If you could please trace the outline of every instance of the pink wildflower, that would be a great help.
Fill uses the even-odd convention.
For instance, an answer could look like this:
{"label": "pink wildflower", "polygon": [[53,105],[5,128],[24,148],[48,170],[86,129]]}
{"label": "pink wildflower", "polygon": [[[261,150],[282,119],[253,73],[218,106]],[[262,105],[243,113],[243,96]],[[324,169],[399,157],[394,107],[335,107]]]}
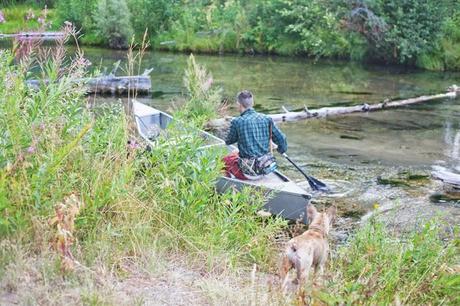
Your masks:
{"label": "pink wildflower", "polygon": [[6,21],[4,14],[0,9],[0,23],[5,23]]}
{"label": "pink wildflower", "polygon": [[209,90],[209,89],[211,86],[213,82],[213,78],[211,77],[204,83],[203,88],[205,91]]}
{"label": "pink wildflower", "polygon": [[32,146],[28,147],[27,152],[29,154],[34,154],[36,152],[36,148],[33,144]]}
{"label": "pink wildflower", "polygon": [[25,20],[27,21],[31,20],[35,18],[35,15],[32,9],[29,9],[27,12],[26,17],[25,15]]}
{"label": "pink wildflower", "polygon": [[133,140],[129,140],[128,143],[128,145],[129,149],[134,150],[140,148],[140,146],[136,141],[132,139]]}

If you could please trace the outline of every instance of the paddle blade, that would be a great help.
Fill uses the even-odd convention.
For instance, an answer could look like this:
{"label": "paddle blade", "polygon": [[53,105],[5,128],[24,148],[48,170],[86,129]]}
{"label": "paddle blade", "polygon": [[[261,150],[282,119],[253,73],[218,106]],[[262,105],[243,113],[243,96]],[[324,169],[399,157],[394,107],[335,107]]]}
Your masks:
{"label": "paddle blade", "polygon": [[292,161],[286,153],[281,154],[300,172],[302,173],[307,180],[310,186],[314,191],[329,192],[330,192],[330,190],[327,186],[327,185],[320,181],[315,178],[308,175],[295,163]]}
{"label": "paddle blade", "polygon": [[311,188],[316,191],[326,192],[330,192],[330,189],[322,182],[314,178],[314,177],[309,176],[308,175],[307,180]]}

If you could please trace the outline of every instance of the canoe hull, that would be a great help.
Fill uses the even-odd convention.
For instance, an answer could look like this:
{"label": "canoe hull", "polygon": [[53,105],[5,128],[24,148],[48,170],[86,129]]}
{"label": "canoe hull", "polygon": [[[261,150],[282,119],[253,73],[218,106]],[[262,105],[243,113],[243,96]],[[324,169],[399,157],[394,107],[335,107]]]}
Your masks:
{"label": "canoe hull", "polygon": [[273,215],[279,216],[290,221],[299,222],[307,224],[308,220],[306,209],[309,204],[311,197],[309,194],[304,194],[285,191],[279,191],[261,186],[253,186],[246,183],[245,181],[233,179],[226,177],[221,177],[216,184],[216,189],[220,194],[232,189],[240,191],[244,188],[251,187],[261,191],[268,197],[263,209],[269,212]]}

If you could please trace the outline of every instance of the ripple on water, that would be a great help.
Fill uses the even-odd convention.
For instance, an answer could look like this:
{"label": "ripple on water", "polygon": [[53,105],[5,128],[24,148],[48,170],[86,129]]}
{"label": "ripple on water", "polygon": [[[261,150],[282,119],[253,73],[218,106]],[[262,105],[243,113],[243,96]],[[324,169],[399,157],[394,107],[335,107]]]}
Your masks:
{"label": "ripple on water", "polygon": [[327,180],[320,180],[327,185],[330,190],[330,192],[313,191],[309,185],[307,181],[301,181],[296,183],[301,187],[307,190],[311,193],[313,197],[338,198],[350,196],[352,194],[357,191],[356,184],[352,184],[352,182],[343,180]]}

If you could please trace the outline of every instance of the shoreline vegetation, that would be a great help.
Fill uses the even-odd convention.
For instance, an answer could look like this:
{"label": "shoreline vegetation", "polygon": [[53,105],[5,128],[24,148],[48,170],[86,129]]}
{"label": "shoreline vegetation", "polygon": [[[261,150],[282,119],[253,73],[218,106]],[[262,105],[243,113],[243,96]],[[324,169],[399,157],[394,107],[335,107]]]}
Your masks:
{"label": "shoreline vegetation", "polygon": [[113,48],[127,48],[133,35],[141,41],[147,28],[152,50],[219,54],[225,53],[246,54],[267,54],[348,60],[366,63],[379,63],[417,67],[430,70],[460,70],[460,4],[453,0],[444,0],[436,2],[425,0],[386,1],[376,0],[309,0],[205,1],[129,0],[45,0],[31,1],[8,0],[2,9],[5,20],[0,26],[0,32],[9,33],[25,29],[56,30],[66,21],[71,22],[80,32],[79,42],[84,45],[95,45]]}
{"label": "shoreline vegetation", "polygon": [[[120,107],[99,105],[95,110],[88,107],[83,85],[74,83],[71,79],[87,77],[87,64],[82,51],[68,56],[62,39],[52,51],[46,47],[22,48],[20,43],[13,51],[0,50],[0,157],[0,304],[7,304],[127,305],[140,304],[228,304],[277,305],[315,303],[332,305],[357,303],[370,304],[456,305],[460,302],[459,230],[433,220],[411,233],[398,233],[373,217],[357,229],[345,244],[333,247],[332,257],[322,284],[316,284],[304,292],[283,295],[276,273],[278,255],[288,232],[286,221],[276,218],[262,218],[257,213],[263,202],[262,194],[249,189],[218,195],[213,185],[221,173],[220,151],[198,150],[203,141],[193,133],[193,127],[200,127],[220,110],[220,90],[213,84],[211,75],[190,56],[183,83],[190,93],[185,106],[174,115],[190,125],[187,133],[172,125],[153,150],[146,152],[134,132],[132,118]],[[38,90],[30,91],[24,83],[31,66],[39,70],[43,82]],[[144,44],[137,52],[129,50],[127,71],[135,71],[145,49]],[[75,38],[76,32],[68,25],[64,32]]]}

